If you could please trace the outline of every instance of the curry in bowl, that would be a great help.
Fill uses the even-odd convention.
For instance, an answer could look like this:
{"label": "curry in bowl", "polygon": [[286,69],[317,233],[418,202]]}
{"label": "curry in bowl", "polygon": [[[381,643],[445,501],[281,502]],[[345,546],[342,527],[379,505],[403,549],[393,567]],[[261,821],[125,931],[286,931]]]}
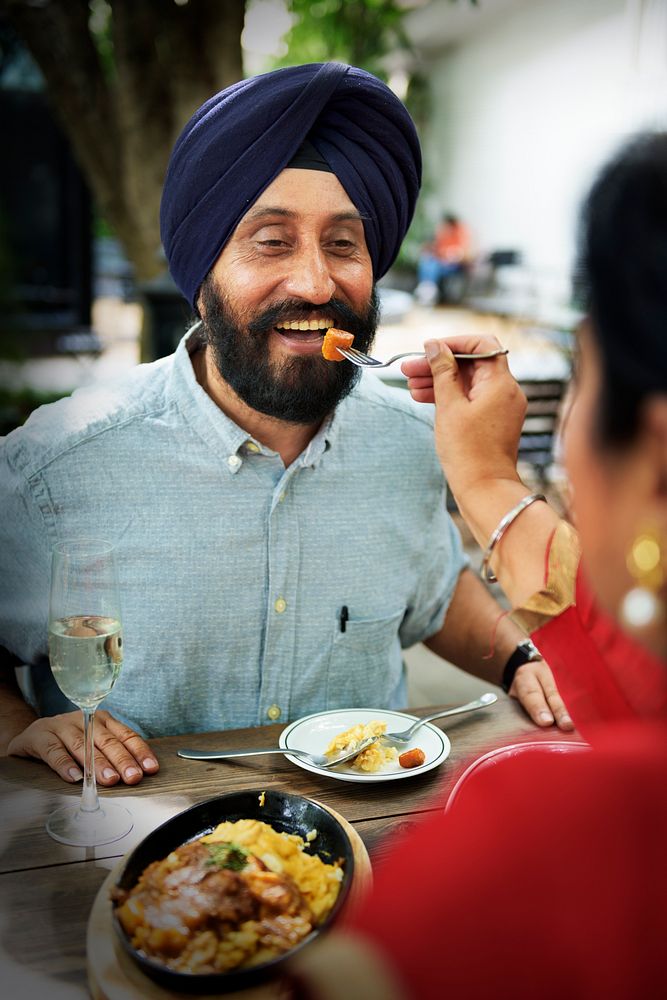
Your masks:
{"label": "curry in bowl", "polygon": [[147,975],[171,989],[206,991],[236,988],[272,972],[276,964],[322,931],[337,915],[349,888],[353,867],[352,849],[345,830],[330,812],[311,800],[281,792],[239,792],[203,803],[170,820],[147,837],[129,857],[112,891],[115,927],[122,944]]}

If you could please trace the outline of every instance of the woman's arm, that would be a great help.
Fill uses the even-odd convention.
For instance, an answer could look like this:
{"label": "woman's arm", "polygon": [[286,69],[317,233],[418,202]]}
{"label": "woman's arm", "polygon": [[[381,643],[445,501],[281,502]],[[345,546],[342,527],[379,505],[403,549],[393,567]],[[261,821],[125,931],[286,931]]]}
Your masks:
{"label": "woman's arm", "polygon": [[[484,550],[502,518],[532,491],[521,480],[517,471],[518,445],[526,409],[525,397],[509,370],[505,356],[478,362],[457,362],[451,352],[474,353],[492,350],[499,345],[493,337],[458,337],[425,342],[426,357],[405,361],[402,366],[413,398],[419,402],[436,402],[435,432],[436,448],[450,488],[462,514],[479,544]],[[518,607],[543,586],[549,541],[560,521],[559,515],[546,503],[539,501],[524,509],[511,524],[495,547],[490,560],[490,567],[513,605]]]}

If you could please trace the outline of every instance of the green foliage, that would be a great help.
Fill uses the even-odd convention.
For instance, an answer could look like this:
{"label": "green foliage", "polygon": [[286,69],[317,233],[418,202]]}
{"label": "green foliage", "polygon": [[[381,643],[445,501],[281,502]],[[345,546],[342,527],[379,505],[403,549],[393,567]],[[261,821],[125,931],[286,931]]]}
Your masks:
{"label": "green foliage", "polygon": [[0,384],[0,436],[6,435],[16,428],[22,425],[32,412],[42,405],[56,401],[69,393],[63,392],[57,393],[41,391],[28,388],[14,389]]}
{"label": "green foliage", "polygon": [[296,19],[285,40],[289,50],[277,65],[291,65],[304,62],[341,61],[363,68],[385,80],[387,75],[383,60],[388,53],[398,50],[410,50],[410,44],[403,27],[403,21],[407,12],[404,5],[396,0],[320,0],[288,0],[288,8]]}
{"label": "green foliage", "polygon": [[100,214],[99,210],[95,207],[93,214],[93,219],[92,223],[93,231],[93,236],[95,239],[102,238],[113,238],[117,236],[111,225],[105,217]]}
{"label": "green foliage", "polygon": [[88,23],[91,36],[96,49],[102,70],[107,81],[112,82],[116,76],[111,23],[112,15],[112,6],[105,0],[89,0],[89,9],[90,13]]}
{"label": "green foliage", "polygon": [[[296,20],[284,40],[287,46],[287,53],[274,63],[278,66],[292,65],[304,62],[340,61],[361,67],[387,81],[389,57],[401,52],[405,54],[404,65],[412,67],[404,100],[420,132],[427,127],[431,112],[430,88],[427,79],[418,69],[419,61],[405,30],[404,21],[412,5],[402,0],[286,0],[288,9]],[[404,241],[395,266],[407,272],[415,272],[422,244],[432,236],[432,222],[426,217],[422,198],[418,204],[414,219]],[[477,0],[463,0],[474,5]],[[462,0],[450,0],[454,4]]]}

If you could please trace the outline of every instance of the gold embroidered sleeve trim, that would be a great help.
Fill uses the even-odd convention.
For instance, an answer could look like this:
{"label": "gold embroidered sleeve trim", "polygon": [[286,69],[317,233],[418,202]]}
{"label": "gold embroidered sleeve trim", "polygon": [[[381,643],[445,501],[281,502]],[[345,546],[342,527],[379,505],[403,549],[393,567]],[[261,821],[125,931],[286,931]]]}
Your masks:
{"label": "gold embroidered sleeve trim", "polygon": [[571,606],[575,604],[576,576],[580,558],[580,546],[578,536],[574,528],[567,521],[561,521],[553,534],[548,553],[545,587],[535,593],[520,607],[512,611],[510,618],[529,634],[539,628]]}

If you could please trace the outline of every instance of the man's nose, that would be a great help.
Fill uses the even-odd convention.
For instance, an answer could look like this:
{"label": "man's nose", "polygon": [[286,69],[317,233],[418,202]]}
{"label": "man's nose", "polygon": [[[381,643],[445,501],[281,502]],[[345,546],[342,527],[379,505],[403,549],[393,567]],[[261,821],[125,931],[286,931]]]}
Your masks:
{"label": "man's nose", "polygon": [[323,304],[329,301],[333,296],[336,288],[336,284],[331,275],[326,257],[320,249],[305,248],[298,256],[290,261],[288,274],[285,281],[285,289],[288,294],[316,304]]}

